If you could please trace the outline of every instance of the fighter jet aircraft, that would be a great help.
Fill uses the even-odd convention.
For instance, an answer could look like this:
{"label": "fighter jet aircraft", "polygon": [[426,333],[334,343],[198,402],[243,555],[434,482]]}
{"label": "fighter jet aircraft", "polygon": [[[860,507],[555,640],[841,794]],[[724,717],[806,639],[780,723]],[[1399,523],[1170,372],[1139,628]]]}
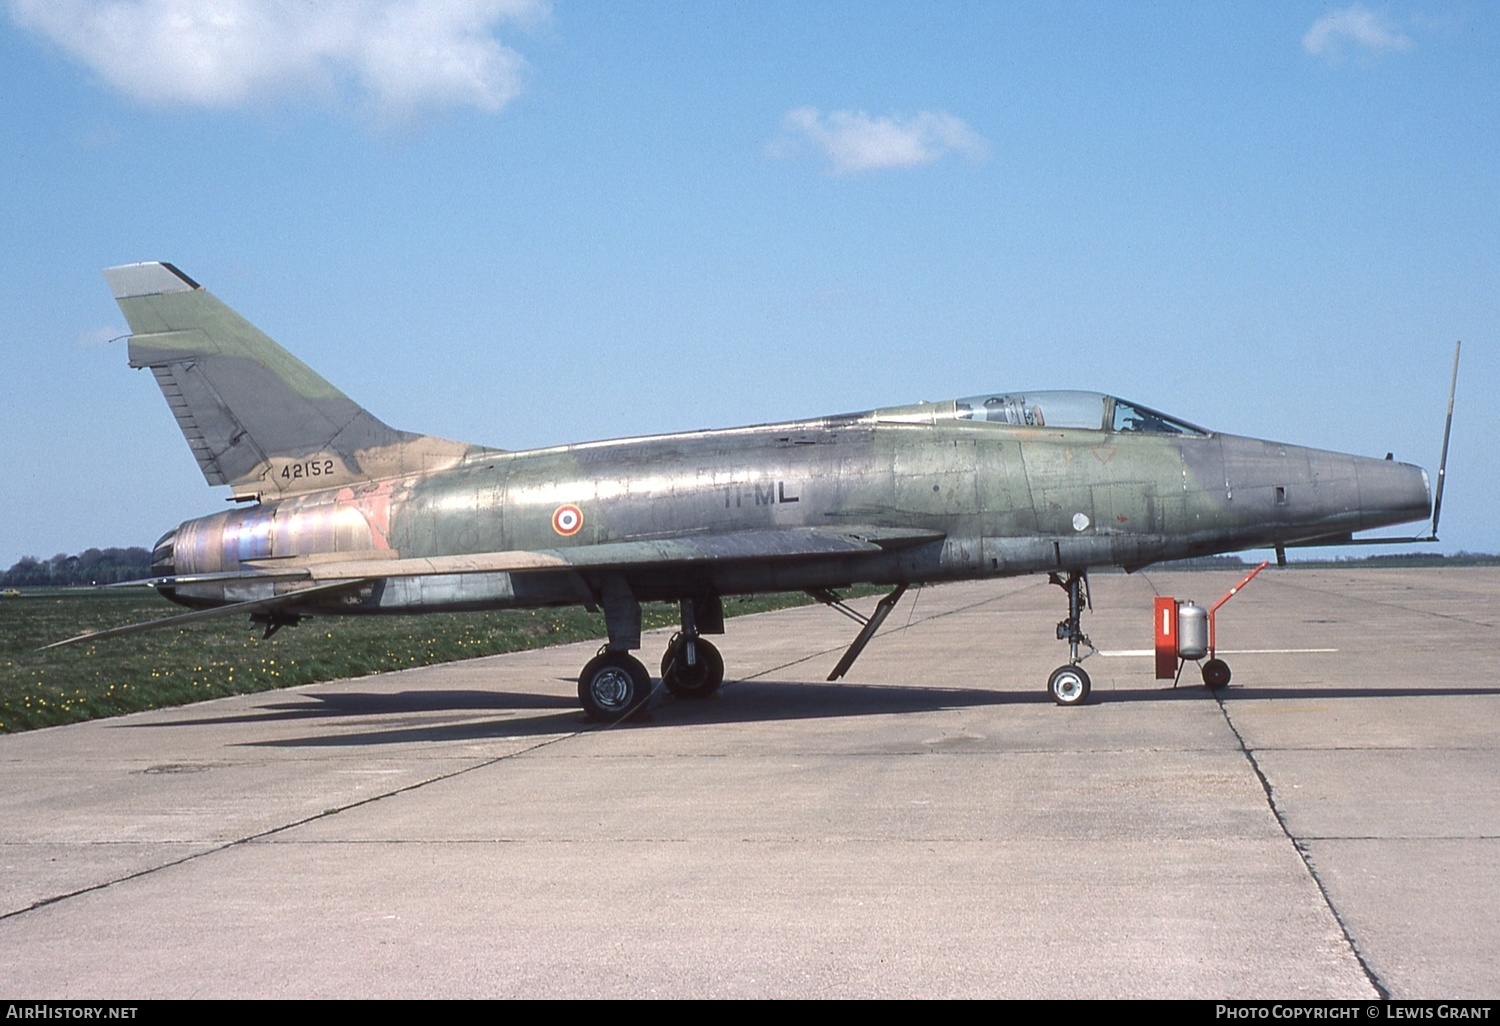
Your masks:
{"label": "fighter jet aircraft", "polygon": [[249,613],[270,634],[307,616],[478,610],[579,604],[604,611],[609,641],[579,674],[578,697],[590,718],[616,720],[648,699],[653,679],[639,659],[642,601],[678,602],[682,620],[660,663],[665,690],[684,698],[711,695],[724,679],[723,657],[702,635],[724,633],[722,596],[799,589],[838,606],[838,589],[863,582],[891,587],[829,678],[841,677],[911,584],[1048,572],[1066,593],[1068,613],[1057,629],[1070,657],[1047,681],[1053,700],[1067,706],[1087,700],[1090,681],[1079,660],[1088,571],[1248,549],[1350,540],[1354,532],[1426,518],[1432,505],[1428,475],[1418,466],[1221,434],[1118,397],[1079,391],[1003,392],[776,424],[603,441],[512,452],[396,430],[378,420],[171,264],[152,262],[109,268],[104,274],[130,326],[129,365],[151,369],[208,483],[229,486],[238,508],[183,522],[155,544],[152,585],[168,599],[198,611],[84,636],[93,639],[225,613]]}

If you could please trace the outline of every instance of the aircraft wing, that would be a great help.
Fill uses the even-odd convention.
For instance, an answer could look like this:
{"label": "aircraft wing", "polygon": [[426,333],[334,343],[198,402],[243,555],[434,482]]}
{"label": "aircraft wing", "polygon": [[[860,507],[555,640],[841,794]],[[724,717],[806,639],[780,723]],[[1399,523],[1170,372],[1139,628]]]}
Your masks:
{"label": "aircraft wing", "polygon": [[236,576],[240,579],[266,576],[294,577],[323,583],[342,580],[501,572],[518,573],[567,570],[592,571],[651,569],[681,565],[754,560],[797,560],[864,554],[942,540],[943,532],[907,528],[845,527],[835,528],[801,528],[734,532],[534,550],[521,550],[462,555],[392,559],[376,553],[352,554],[342,559],[265,559],[246,564],[253,569]]}
{"label": "aircraft wing", "polygon": [[85,633],[43,647],[50,648],[144,631],[235,613],[259,613],[304,601],[310,596],[334,592],[384,578],[503,572],[515,574],[554,571],[622,571],[752,560],[805,560],[874,553],[943,540],[944,533],[925,529],[843,526],[836,528],[811,527],[696,535],[538,550],[523,550],[431,557],[393,558],[389,551],[264,559],[251,562],[239,571],[163,577],[129,584],[169,587],[195,584],[258,581],[307,582],[308,586],[290,588],[272,597],[235,603],[121,627]]}

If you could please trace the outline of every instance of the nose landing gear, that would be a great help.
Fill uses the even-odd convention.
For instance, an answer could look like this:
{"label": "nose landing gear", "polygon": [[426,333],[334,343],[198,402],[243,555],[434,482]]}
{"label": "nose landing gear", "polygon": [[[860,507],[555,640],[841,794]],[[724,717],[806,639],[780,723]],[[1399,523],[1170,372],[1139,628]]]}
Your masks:
{"label": "nose landing gear", "polygon": [[1084,644],[1092,651],[1094,646],[1081,627],[1081,614],[1085,606],[1091,607],[1088,594],[1087,574],[1083,571],[1068,571],[1061,574],[1055,572],[1049,575],[1049,581],[1065,590],[1068,596],[1068,616],[1057,624],[1057,639],[1069,642],[1070,662],[1056,669],[1048,679],[1048,692],[1057,704],[1067,706],[1083,704],[1089,696],[1091,682],[1088,674],[1079,665],[1079,647]]}

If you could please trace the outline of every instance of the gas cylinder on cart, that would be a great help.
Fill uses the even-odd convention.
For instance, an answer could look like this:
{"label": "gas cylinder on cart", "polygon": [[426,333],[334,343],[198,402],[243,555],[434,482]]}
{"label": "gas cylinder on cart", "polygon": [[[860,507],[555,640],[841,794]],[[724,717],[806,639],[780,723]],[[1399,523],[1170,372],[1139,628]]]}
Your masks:
{"label": "gas cylinder on cart", "polygon": [[1178,632],[1177,655],[1184,660],[1199,660],[1208,654],[1209,644],[1208,610],[1190,601],[1178,602]]}
{"label": "gas cylinder on cart", "polygon": [[1180,601],[1168,596],[1158,596],[1155,601],[1155,638],[1156,678],[1169,679],[1176,677],[1179,660],[1200,660],[1208,653],[1209,643],[1208,611],[1190,600]]}

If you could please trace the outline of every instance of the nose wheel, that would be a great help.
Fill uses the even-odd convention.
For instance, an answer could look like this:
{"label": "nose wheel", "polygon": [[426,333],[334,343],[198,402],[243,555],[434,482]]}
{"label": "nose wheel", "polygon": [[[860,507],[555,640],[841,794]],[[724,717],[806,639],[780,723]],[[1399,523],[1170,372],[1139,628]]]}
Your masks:
{"label": "nose wheel", "polygon": [[1064,706],[1078,705],[1086,701],[1090,692],[1091,681],[1088,674],[1081,667],[1069,664],[1058,668],[1051,675],[1048,682],[1048,690],[1055,703]]}

